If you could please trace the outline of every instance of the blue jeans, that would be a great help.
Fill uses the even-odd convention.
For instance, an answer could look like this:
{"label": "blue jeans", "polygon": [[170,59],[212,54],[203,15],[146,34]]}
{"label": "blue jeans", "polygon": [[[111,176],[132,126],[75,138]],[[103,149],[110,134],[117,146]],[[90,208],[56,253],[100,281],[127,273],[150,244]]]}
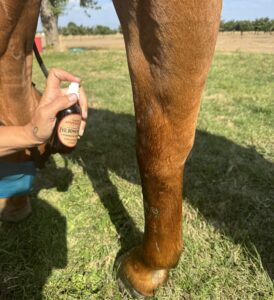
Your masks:
{"label": "blue jeans", "polygon": [[14,196],[25,195],[29,193],[33,185],[34,177],[35,179],[36,170],[33,162],[29,161],[25,162],[17,163],[4,162],[0,162],[0,198],[8,198]]}

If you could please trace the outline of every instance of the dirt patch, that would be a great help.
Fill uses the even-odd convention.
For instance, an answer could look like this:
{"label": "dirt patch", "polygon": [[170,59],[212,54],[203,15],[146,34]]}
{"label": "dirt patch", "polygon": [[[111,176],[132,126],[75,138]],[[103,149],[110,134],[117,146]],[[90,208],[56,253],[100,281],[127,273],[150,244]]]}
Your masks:
{"label": "dirt patch", "polygon": [[77,48],[98,49],[124,49],[124,42],[123,37],[120,33],[116,35],[92,36],[61,36],[60,39],[60,46],[61,50],[65,50],[71,48]]}
{"label": "dirt patch", "polygon": [[[223,33],[219,33],[216,49],[217,51],[228,52],[238,51],[242,52],[265,53],[274,53],[274,34],[272,35],[268,33],[261,33],[247,32],[242,35],[238,32],[227,32]],[[123,37],[120,33],[115,35],[97,36],[60,36],[60,45],[61,50],[66,50],[70,48],[76,48],[99,49],[124,49],[124,42]],[[43,46],[45,46],[45,42],[42,38]]]}
{"label": "dirt patch", "polygon": [[254,32],[247,32],[242,35],[238,32],[227,32],[223,33],[219,33],[216,49],[217,51],[228,52],[238,51],[242,52],[261,53],[270,53],[274,54],[274,34],[264,33],[259,33],[255,34]]}

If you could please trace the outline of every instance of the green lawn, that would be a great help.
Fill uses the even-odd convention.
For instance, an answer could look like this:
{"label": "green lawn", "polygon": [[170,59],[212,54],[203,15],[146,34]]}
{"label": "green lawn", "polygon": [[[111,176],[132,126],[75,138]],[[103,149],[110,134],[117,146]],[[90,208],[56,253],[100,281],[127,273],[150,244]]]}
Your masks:
{"label": "green lawn", "polygon": [[[46,169],[40,172],[33,193],[33,215],[18,225],[0,223],[0,299],[129,299],[120,294],[116,284],[113,266],[117,256],[140,241],[143,224],[142,196],[134,149],[134,120],[130,84],[124,51],[91,51],[83,53],[53,53],[43,55],[48,67],[59,67],[80,75],[90,100],[90,117],[85,137],[80,140],[77,150],[70,156],[55,155],[49,162]],[[195,145],[187,164],[184,186],[184,235],[185,249],[178,267],[172,271],[168,284],[159,290],[154,299],[242,299],[274,299],[273,279],[274,275],[274,78],[274,55],[245,54],[241,53],[225,54],[217,53],[209,76],[199,119]],[[34,79],[39,88],[43,88],[43,76],[35,63],[34,70]]]}

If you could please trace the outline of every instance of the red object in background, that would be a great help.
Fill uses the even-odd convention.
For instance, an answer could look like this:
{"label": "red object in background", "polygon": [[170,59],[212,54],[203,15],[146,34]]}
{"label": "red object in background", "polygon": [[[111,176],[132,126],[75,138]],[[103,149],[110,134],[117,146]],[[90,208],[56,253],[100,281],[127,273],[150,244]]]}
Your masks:
{"label": "red object in background", "polygon": [[41,37],[39,36],[35,36],[35,41],[37,48],[40,54],[41,53],[43,52],[42,41]]}

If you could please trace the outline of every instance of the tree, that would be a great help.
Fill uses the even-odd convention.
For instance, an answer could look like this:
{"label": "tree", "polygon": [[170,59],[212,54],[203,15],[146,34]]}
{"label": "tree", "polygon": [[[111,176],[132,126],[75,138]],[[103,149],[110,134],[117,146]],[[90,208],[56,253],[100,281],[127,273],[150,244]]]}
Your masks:
{"label": "tree", "polygon": [[[47,47],[49,47],[58,50],[59,48],[58,22],[58,18],[65,10],[66,5],[69,0],[42,0],[41,4],[41,8],[40,12],[43,29],[45,33]],[[86,12],[88,15],[87,9],[98,9],[96,0],[80,0],[80,6],[84,7],[86,8]]]}
{"label": "tree", "polygon": [[221,21],[220,26],[220,31],[240,31],[242,35],[244,31],[255,31],[255,33],[260,31],[273,33],[272,32],[274,29],[274,21],[273,19],[265,18],[261,18],[253,21],[249,20],[241,20],[237,21],[233,20],[227,21]]}

